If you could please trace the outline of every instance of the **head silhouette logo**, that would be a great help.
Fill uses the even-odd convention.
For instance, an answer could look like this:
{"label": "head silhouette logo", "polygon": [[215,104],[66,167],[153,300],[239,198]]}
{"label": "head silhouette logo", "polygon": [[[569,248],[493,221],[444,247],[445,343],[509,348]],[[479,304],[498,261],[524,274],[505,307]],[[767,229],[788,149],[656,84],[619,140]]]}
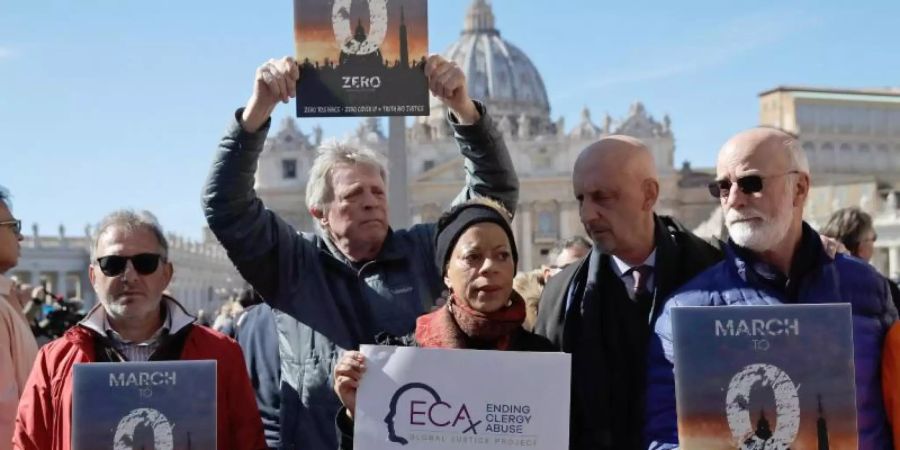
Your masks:
{"label": "head silhouette logo", "polygon": [[[397,430],[399,423],[407,427],[419,427],[433,431],[457,431],[463,434],[470,433],[474,435],[478,434],[477,426],[481,424],[482,420],[474,421],[465,403],[455,405],[443,400],[435,389],[425,383],[413,382],[401,386],[394,394],[391,399],[388,413],[384,419],[388,430],[388,440],[405,446],[409,442],[407,438],[400,435]],[[428,394],[424,401],[421,396],[412,395],[417,391],[423,391]],[[409,414],[398,415],[399,410]],[[410,393],[405,400],[403,395]]]}

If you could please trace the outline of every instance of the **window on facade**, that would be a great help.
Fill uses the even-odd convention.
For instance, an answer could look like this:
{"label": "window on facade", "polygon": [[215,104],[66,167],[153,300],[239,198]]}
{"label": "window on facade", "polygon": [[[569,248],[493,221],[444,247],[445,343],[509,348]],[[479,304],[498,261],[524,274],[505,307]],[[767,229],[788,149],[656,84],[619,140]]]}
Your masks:
{"label": "window on facade", "polygon": [[889,154],[889,149],[887,144],[879,144],[877,147],[877,153],[876,162],[881,169],[882,170],[890,170],[892,165],[893,165]]}
{"label": "window on facade", "polygon": [[297,179],[297,163],[296,159],[283,159],[282,162],[282,171],[283,179]]}
{"label": "window on facade", "polygon": [[852,115],[850,110],[846,107],[835,108],[835,118],[837,125],[838,132],[843,133],[851,133],[853,128],[852,123]]}
{"label": "window on facade", "polygon": [[533,158],[533,166],[534,170],[538,173],[547,172],[551,172],[553,168],[553,164],[552,155],[549,154],[547,148],[541,147]]}
{"label": "window on facade", "polygon": [[833,131],[834,126],[833,111],[830,107],[822,105],[816,108],[817,112],[816,117],[817,124],[817,128],[819,132],[828,132]]}
{"label": "window on facade", "polygon": [[541,237],[554,237],[557,233],[557,227],[555,214],[550,211],[543,211],[538,214],[538,235]]}
{"label": "window on facade", "polygon": [[814,110],[811,105],[799,104],[797,107],[796,113],[797,121],[801,131],[812,131],[814,122]]}
{"label": "window on facade", "polygon": [[423,171],[427,171],[430,170],[435,167],[435,161],[433,160],[425,160],[423,163]]}
{"label": "window on facade", "polygon": [[869,115],[869,109],[864,107],[856,107],[853,111],[854,132],[858,134],[868,134],[870,130]]}
{"label": "window on facade", "polygon": [[900,109],[894,109],[890,111],[888,119],[892,135],[896,136],[900,136]]}

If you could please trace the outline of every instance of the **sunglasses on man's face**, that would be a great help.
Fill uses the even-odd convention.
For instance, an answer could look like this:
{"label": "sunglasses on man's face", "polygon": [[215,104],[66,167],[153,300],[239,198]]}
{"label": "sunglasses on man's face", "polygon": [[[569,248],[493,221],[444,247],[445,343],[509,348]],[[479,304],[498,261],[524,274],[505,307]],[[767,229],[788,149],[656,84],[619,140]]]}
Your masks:
{"label": "sunglasses on man's face", "polygon": [[21,220],[15,219],[10,219],[12,220],[0,221],[0,226],[7,226],[11,227],[16,235],[20,235],[22,228],[22,224]]}
{"label": "sunglasses on man's face", "polygon": [[728,197],[732,188],[733,184],[737,184],[738,188],[746,195],[762,192],[764,179],[774,178],[791,174],[796,174],[800,171],[794,170],[781,174],[768,176],[754,175],[749,175],[740,177],[734,182],[728,179],[722,179],[713,181],[708,184],[708,188],[711,195],[715,198],[719,199]]}
{"label": "sunglasses on man's face", "polygon": [[162,258],[159,254],[148,253],[136,254],[138,255],[128,256],[112,255],[98,258],[97,263],[104,275],[112,277],[122,274],[125,270],[128,261],[131,261],[135,271],[142,275],[148,275],[154,273],[157,269]]}

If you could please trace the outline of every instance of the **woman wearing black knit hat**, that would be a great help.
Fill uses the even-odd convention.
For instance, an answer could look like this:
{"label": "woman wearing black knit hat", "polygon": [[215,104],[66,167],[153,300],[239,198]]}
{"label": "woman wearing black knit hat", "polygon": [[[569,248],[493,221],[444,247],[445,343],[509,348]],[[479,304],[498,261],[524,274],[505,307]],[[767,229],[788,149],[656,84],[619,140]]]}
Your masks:
{"label": "woman wearing black knit hat", "polygon": [[[509,223],[509,215],[498,203],[479,197],[456,206],[439,218],[435,240],[435,262],[442,270],[443,279],[449,295],[445,304],[434,311],[418,318],[414,335],[390,343],[435,348],[529,351],[556,351],[555,347],[546,339],[521,328],[526,315],[524,301],[512,288],[518,257],[515,241]],[[334,369],[334,390],[345,407],[339,413],[337,419],[341,449],[352,449],[352,421],[358,383],[365,369],[364,356],[359,352],[347,351]]]}

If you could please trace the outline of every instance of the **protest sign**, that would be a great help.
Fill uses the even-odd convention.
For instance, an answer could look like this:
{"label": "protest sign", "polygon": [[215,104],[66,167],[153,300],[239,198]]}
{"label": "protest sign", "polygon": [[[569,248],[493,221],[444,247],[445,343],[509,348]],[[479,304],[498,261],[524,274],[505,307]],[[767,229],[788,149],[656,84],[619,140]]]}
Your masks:
{"label": "protest sign", "polygon": [[294,30],[297,59],[301,72],[297,87],[297,116],[302,117],[354,116],[408,116],[429,114],[427,79],[424,74],[424,66],[428,51],[427,26],[427,0],[371,0],[354,2],[350,0],[294,0]]}
{"label": "protest sign", "polygon": [[855,449],[857,445],[857,429],[851,309],[849,304],[698,307],[675,307],[672,312],[679,439],[682,449],[781,449],[814,448]]}
{"label": "protest sign", "polygon": [[556,450],[568,448],[570,388],[570,354],[558,353],[434,349],[379,346],[362,346],[361,351],[366,357],[367,369],[359,388],[356,407],[354,448],[358,450],[419,449],[535,449]]}
{"label": "protest sign", "polygon": [[74,368],[72,450],[96,450],[103,449],[126,450],[148,448],[159,450],[190,449],[216,449],[216,361],[160,361],[156,362],[129,362],[76,364]]}

